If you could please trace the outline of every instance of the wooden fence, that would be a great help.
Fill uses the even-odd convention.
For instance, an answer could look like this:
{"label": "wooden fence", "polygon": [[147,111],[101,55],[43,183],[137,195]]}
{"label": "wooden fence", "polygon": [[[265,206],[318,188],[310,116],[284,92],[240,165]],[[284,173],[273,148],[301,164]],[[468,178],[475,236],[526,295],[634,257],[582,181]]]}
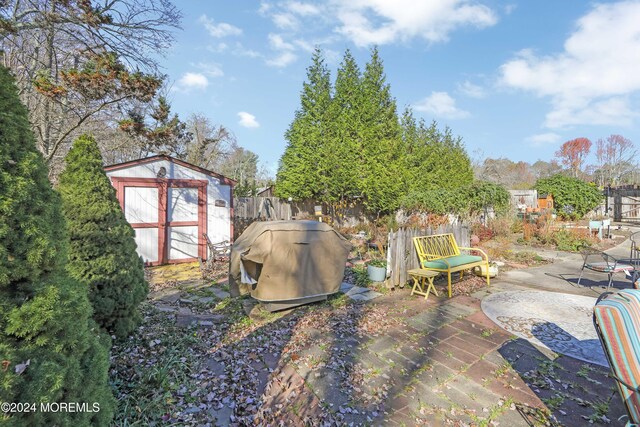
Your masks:
{"label": "wooden fence", "polygon": [[412,237],[436,234],[449,233],[453,233],[459,246],[466,247],[470,247],[470,235],[468,227],[458,224],[454,225],[444,225],[434,229],[406,229],[402,228],[396,231],[391,231],[388,236],[387,263],[388,274],[390,273],[387,283],[389,287],[404,287],[409,279],[407,272],[409,269],[419,268],[419,264],[416,252],[413,243]]}
{"label": "wooden fence", "polygon": [[292,216],[291,204],[276,197],[240,197],[234,199],[234,217],[238,218],[257,219],[265,220],[269,221],[274,220],[290,220]]}

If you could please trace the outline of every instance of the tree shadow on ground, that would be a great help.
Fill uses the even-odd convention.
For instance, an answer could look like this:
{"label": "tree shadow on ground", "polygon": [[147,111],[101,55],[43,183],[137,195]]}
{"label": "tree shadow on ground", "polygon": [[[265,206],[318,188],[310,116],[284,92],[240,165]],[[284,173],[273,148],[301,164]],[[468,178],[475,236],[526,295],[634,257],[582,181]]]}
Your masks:
{"label": "tree shadow on ground", "polygon": [[624,421],[618,421],[620,417],[626,416],[625,409],[617,392],[614,380],[610,378],[608,368],[562,355],[557,355],[550,351],[542,352],[535,346],[525,339],[518,338],[506,342],[498,351],[530,388],[547,406],[549,413],[544,415],[544,411],[536,413],[527,410],[524,418],[529,420],[531,425],[536,425],[537,420],[547,418],[552,425],[585,425],[590,423],[618,425],[624,425]]}

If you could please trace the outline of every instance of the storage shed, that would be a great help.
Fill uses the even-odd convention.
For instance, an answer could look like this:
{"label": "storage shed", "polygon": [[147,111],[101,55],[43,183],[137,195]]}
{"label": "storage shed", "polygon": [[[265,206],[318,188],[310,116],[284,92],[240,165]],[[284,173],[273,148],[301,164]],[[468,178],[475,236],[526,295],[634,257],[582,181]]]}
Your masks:
{"label": "storage shed", "polygon": [[214,243],[233,240],[233,188],[235,181],[208,170],[166,155],[158,155],[105,167],[106,172],[116,190],[118,199],[128,221],[134,229],[138,251],[147,265],[156,265],[194,261],[199,258],[206,259],[208,255],[208,248],[205,235]]}
{"label": "storage shed", "polygon": [[538,208],[541,210],[548,209],[550,210],[554,208],[554,200],[552,194],[539,194],[537,200],[538,204]]}

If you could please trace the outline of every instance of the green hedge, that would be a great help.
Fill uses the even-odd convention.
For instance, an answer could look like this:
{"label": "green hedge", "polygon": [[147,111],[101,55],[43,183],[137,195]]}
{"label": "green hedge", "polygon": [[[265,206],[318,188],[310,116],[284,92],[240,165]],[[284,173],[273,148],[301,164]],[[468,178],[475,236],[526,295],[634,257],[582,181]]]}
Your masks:
{"label": "green hedge", "polygon": [[558,214],[565,219],[579,219],[598,206],[603,200],[602,192],[592,183],[586,183],[579,179],[559,174],[557,174],[551,177],[540,179],[536,182],[535,187],[539,195],[544,194],[552,194],[554,201],[554,206]]}

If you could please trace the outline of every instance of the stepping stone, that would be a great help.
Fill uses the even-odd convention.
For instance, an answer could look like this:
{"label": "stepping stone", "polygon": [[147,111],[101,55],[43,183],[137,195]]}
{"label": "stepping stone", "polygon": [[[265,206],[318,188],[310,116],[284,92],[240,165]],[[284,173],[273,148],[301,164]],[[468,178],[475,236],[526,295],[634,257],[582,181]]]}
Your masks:
{"label": "stepping stone", "polygon": [[230,297],[230,293],[221,289],[217,288],[210,289],[215,295],[217,297],[220,299],[224,299]]}
{"label": "stepping stone", "polygon": [[344,282],[343,282],[340,287],[340,291],[344,293],[345,293],[354,287],[354,285]]}
{"label": "stepping stone", "polygon": [[215,286],[212,286],[205,289],[205,290],[210,292],[214,294],[217,298],[222,299],[224,299],[230,297],[230,293],[221,289],[220,288]]}
{"label": "stepping stone", "polygon": [[368,301],[376,298],[382,296],[382,294],[374,291],[369,290],[369,291],[364,292],[351,295],[349,295],[350,298],[356,301]]}
{"label": "stepping stone", "polygon": [[157,309],[161,312],[174,312],[178,311],[178,307],[165,305],[156,305],[156,309]]}
{"label": "stepping stone", "polygon": [[188,326],[193,323],[197,323],[201,326],[212,326],[216,323],[220,323],[224,321],[225,317],[222,315],[196,315],[193,314],[189,315],[178,315],[177,317],[176,324],[179,326]]}
{"label": "stepping stone", "polygon": [[209,304],[215,300],[217,299],[213,297],[198,297],[196,301],[197,303],[204,304]]}
{"label": "stepping stone", "polygon": [[194,304],[195,301],[191,299],[183,298],[180,299],[180,304],[183,305],[190,305]]}
{"label": "stepping stone", "polygon": [[354,295],[364,293],[369,291],[369,289],[367,288],[357,286],[353,286],[352,288],[348,290],[345,294],[348,296],[352,297]]}
{"label": "stepping stone", "polygon": [[177,302],[181,297],[182,292],[178,290],[164,290],[156,293],[156,295],[152,295],[151,298],[162,302],[171,304]]}

